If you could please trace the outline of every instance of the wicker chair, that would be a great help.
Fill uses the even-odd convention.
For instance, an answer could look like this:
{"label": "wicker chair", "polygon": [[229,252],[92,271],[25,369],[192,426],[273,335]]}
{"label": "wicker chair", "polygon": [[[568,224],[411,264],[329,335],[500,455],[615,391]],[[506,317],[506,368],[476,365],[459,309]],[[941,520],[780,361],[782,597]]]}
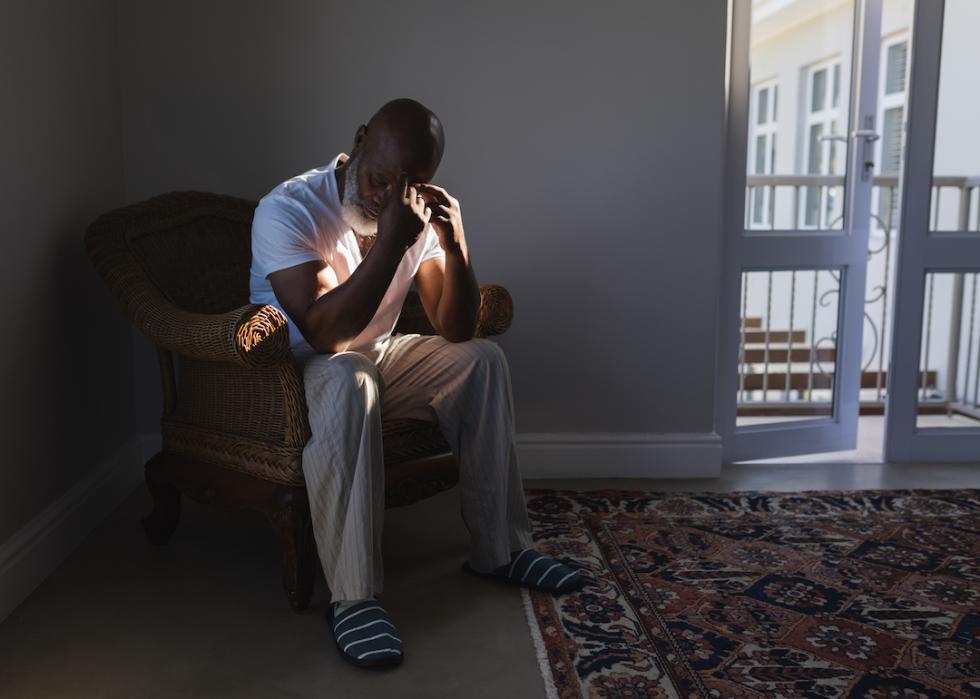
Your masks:
{"label": "wicker chair", "polygon": [[[89,257],[130,321],[157,346],[163,393],[162,450],[145,464],[146,482],[155,506],[142,523],[150,543],[165,545],[178,523],[181,494],[231,510],[256,510],[264,514],[274,528],[282,549],[283,582],[291,608],[301,612],[308,604],[313,590],[314,541],[301,461],[303,448],[310,435],[302,378],[290,352],[286,317],[273,306],[249,304],[250,228],[256,202],[203,192],[174,192],[109,212],[92,223],[84,237]],[[436,424],[418,421],[383,422],[387,507],[406,505],[452,487],[458,480],[457,464]],[[483,285],[477,335],[484,337],[506,331],[512,316],[511,298],[501,286]],[[410,292],[395,332],[434,334],[416,293]]]}

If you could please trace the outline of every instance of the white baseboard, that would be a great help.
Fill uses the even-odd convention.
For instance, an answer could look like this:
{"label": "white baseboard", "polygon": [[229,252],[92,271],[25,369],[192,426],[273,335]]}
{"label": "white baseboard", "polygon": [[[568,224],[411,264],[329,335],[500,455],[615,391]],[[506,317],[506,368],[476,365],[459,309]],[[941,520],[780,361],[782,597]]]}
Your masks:
{"label": "white baseboard", "polygon": [[108,516],[143,480],[140,438],[133,437],[120,447],[117,451],[0,545],[0,623],[4,620],[34,589],[63,562],[94,528],[103,522]]}
{"label": "white baseboard", "polygon": [[[720,476],[722,461],[722,439],[717,433],[525,433],[515,435],[522,476],[526,478],[710,478]],[[160,432],[140,434],[143,464],[161,449],[162,441]]]}
{"label": "white baseboard", "polygon": [[717,477],[721,474],[722,454],[722,442],[720,436],[715,433],[525,433],[515,435],[521,472],[524,478],[706,478]]}

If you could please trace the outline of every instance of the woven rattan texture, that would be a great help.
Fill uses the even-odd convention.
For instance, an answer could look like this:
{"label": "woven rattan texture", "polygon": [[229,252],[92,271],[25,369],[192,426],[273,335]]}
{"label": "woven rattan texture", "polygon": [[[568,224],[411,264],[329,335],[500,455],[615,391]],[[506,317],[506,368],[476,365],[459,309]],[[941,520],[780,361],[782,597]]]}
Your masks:
{"label": "woven rattan texture", "polygon": [[284,408],[282,397],[283,386],[277,368],[248,369],[232,364],[183,359],[178,374],[178,397],[174,414],[174,419],[204,428],[267,441],[286,445],[287,412]]}
{"label": "woven rattan texture", "polygon": [[[88,255],[128,319],[161,350],[161,372],[165,401],[162,423],[163,450],[287,485],[304,486],[301,462],[302,450],[310,434],[303,385],[290,353],[286,318],[274,306],[249,304],[251,221],[256,202],[203,192],[173,192],[106,213],[89,227],[85,239]],[[457,474],[440,462],[428,462],[424,459],[449,452],[448,445],[434,422],[401,421],[384,423],[383,430],[389,504],[406,504],[454,485]],[[510,296],[502,286],[483,285],[477,335],[481,337],[502,333],[508,328],[514,311]],[[408,296],[396,332],[435,333],[415,292]],[[176,358],[176,370],[172,371],[171,354]]]}
{"label": "woven rattan texture", "polygon": [[218,214],[201,216],[176,222],[169,228],[159,228],[131,235],[129,241],[137,260],[160,291],[176,306],[187,311],[201,313],[220,313],[232,310],[248,302],[249,293],[250,245],[250,215],[239,218],[233,211],[228,217]]}
{"label": "woven rattan texture", "polygon": [[450,448],[437,424],[428,422],[412,420],[393,420],[382,422],[384,459],[387,467],[429,456],[449,452]]}
{"label": "woven rattan texture", "polygon": [[[288,447],[275,444],[267,440],[217,431],[166,417],[162,422],[164,447],[167,451],[222,466],[284,484],[301,486],[305,483],[302,470],[302,447]],[[437,425],[433,423],[411,420],[383,422],[383,443],[386,470],[403,469],[406,463],[429,457],[447,453],[450,449]],[[411,480],[410,474],[399,472],[392,481]]]}

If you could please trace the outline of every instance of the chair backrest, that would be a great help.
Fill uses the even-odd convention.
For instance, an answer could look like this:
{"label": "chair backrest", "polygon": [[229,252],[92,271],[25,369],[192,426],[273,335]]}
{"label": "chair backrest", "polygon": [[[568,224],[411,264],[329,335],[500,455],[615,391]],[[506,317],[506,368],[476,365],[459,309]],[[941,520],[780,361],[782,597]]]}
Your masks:
{"label": "chair backrest", "polygon": [[[257,202],[229,196],[204,192],[186,191],[163,194],[112,212],[111,216],[123,224],[112,229],[120,232],[91,245],[96,247],[105,245],[124,246],[136,261],[145,277],[166,299],[184,311],[200,313],[222,313],[236,309],[250,301],[251,223]],[[417,293],[410,291],[407,296],[395,332],[431,334],[435,333],[426,316]],[[359,240],[363,254],[367,254],[373,240]]]}
{"label": "chair backrest", "polygon": [[220,313],[229,311],[249,303],[249,273],[251,261],[251,223],[256,202],[227,196],[200,192],[176,192],[156,197],[126,210],[131,217],[126,228],[126,241],[132,253],[150,280],[168,300],[185,311],[203,313]]}

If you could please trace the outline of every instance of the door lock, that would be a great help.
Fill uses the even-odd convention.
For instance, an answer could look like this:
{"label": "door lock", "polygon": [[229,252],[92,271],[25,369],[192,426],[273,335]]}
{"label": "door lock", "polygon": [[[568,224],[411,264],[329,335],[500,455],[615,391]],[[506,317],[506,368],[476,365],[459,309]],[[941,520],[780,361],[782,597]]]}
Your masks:
{"label": "door lock", "polygon": [[863,155],[862,153],[863,165],[861,175],[861,180],[866,181],[870,178],[874,168],[874,142],[880,139],[881,135],[872,129],[859,129],[851,132],[851,139],[863,139]]}

